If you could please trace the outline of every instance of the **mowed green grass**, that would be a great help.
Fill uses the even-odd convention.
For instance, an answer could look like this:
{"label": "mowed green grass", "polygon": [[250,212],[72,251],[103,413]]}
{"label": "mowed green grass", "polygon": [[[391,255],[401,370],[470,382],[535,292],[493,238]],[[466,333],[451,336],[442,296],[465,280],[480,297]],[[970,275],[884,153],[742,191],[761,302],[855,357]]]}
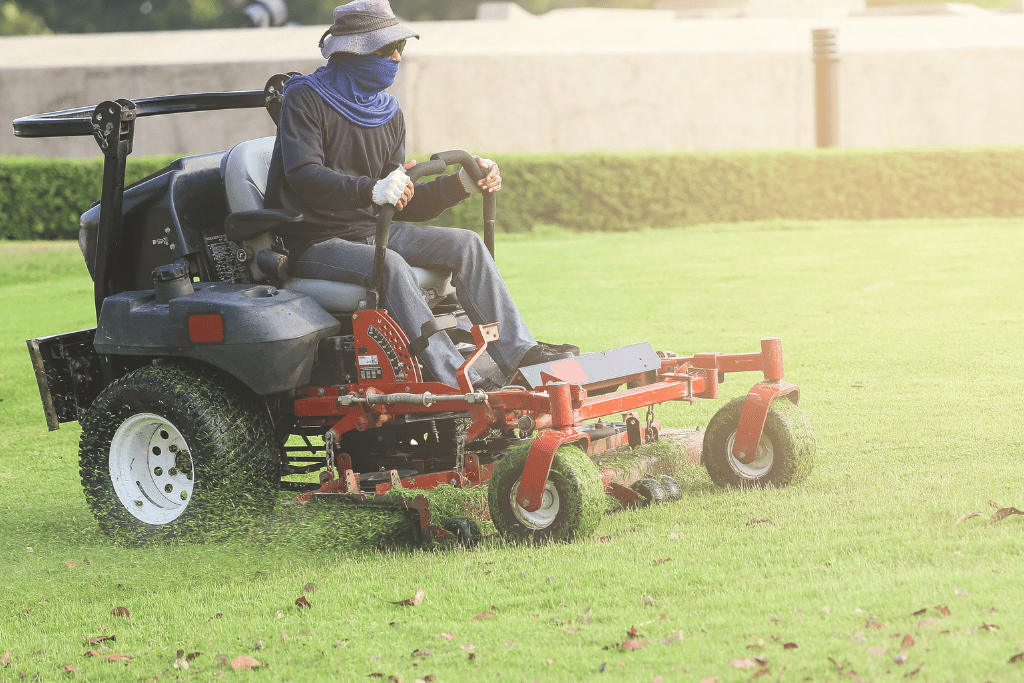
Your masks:
{"label": "mowed green grass", "polygon": [[[255,526],[230,542],[137,549],[117,547],[100,535],[82,498],[77,470],[77,424],[47,433],[23,340],[93,325],[91,284],[74,245],[0,245],[0,651],[12,653],[0,679],[17,681],[19,672],[46,680],[369,680],[506,681],[748,681],[806,681],[868,680],[1001,681],[1024,680],[1024,663],[1009,660],[1024,649],[1024,592],[1020,587],[1024,516],[988,523],[996,505],[1024,508],[1024,377],[1022,304],[1024,220],[909,222],[780,222],[702,226],[637,233],[577,235],[551,230],[498,240],[498,262],[513,293],[538,338],[597,350],[642,341],[679,353],[756,351],[763,336],[782,337],[788,379],[802,388],[801,405],[817,432],[818,463],[807,482],[786,490],[740,491],[716,489],[701,468],[690,468],[681,503],[606,516],[593,538],[570,545],[521,547],[490,539],[473,552],[413,552],[323,548],[328,527],[278,525],[269,536]],[[758,375],[730,375],[721,400],[662,406],[657,415],[668,427],[704,426],[725,399],[744,394]],[[267,666],[247,672],[218,666],[217,656],[251,655]],[[176,651],[202,652],[187,670],[173,668]],[[134,655],[126,664],[83,655],[92,650]],[[419,589],[427,596],[416,608],[393,605]],[[117,635],[102,648],[85,640],[100,635]],[[635,626],[639,650],[621,648]],[[119,605],[131,611],[129,619],[110,614]],[[958,517],[981,512],[954,528]],[[294,605],[304,594],[311,608]]]}

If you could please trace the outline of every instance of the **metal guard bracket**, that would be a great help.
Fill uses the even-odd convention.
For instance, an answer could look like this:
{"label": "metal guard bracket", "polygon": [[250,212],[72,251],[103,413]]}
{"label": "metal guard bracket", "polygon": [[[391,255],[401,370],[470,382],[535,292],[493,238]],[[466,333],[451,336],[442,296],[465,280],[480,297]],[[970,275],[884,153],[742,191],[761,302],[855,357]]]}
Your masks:
{"label": "metal guard bracket", "polygon": [[134,134],[134,123],[136,119],[136,106],[134,102],[124,99],[120,99],[116,101],[105,101],[96,106],[92,113],[91,122],[94,137],[105,156],[117,157],[119,144],[123,141],[128,143],[124,154],[131,154]]}
{"label": "metal guard bracket", "polygon": [[563,445],[582,442],[584,451],[589,450],[590,436],[573,428],[561,430],[549,430],[539,435],[532,444],[523,471],[516,497],[516,503],[524,509],[532,512],[539,509],[555,452]]}
{"label": "metal guard bracket", "polygon": [[764,381],[755,385],[748,393],[744,403],[731,454],[739,462],[748,464],[756,459],[758,454],[758,447],[770,405],[777,397],[793,395],[794,403],[799,401],[799,387],[784,381]]}

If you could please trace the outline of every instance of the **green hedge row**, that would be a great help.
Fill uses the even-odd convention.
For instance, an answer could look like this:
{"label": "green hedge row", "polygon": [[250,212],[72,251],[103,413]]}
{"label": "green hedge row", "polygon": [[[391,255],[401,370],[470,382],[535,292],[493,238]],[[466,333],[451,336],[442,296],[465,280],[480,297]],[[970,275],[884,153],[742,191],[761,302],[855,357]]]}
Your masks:
{"label": "green hedge row", "polygon": [[[613,231],[703,223],[774,219],[854,219],[1024,216],[1024,148],[998,148],[915,150],[812,150],[601,154],[497,155],[505,182],[498,203],[498,230],[520,233],[542,222],[579,230]],[[78,215],[99,197],[102,160],[10,158],[0,158],[0,239],[64,239],[77,237]],[[481,224],[479,199],[471,199],[445,213],[436,223],[476,229]],[[142,178],[167,164],[170,158],[129,158],[128,181]]]}
{"label": "green hedge row", "polygon": [[[30,157],[0,157],[0,239],[77,239],[80,215],[101,197],[103,159],[46,159]],[[131,183],[165,167],[174,157],[130,157],[126,168],[126,183]]]}
{"label": "green hedge row", "polygon": [[[901,150],[804,150],[695,153],[518,156],[500,159],[504,183],[499,198],[498,221],[504,231],[528,230],[534,223],[549,223],[580,230],[616,231],[650,227],[668,227],[710,222],[729,222],[770,219],[854,219],[1024,216],[1024,148]],[[453,225],[476,226],[479,222],[479,204],[466,202],[451,211]]]}

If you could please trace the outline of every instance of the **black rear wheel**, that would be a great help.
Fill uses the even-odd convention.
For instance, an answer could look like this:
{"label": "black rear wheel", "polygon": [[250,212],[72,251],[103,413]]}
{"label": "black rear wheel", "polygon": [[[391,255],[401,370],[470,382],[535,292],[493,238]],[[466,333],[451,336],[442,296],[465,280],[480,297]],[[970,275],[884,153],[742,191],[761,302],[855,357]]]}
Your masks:
{"label": "black rear wheel", "polygon": [[275,505],[279,482],[279,450],[265,409],[248,389],[231,379],[177,364],[160,364],[137,369],[106,388],[90,408],[82,424],[80,447],[80,472],[86,499],[102,530],[113,539],[133,545],[178,538],[207,539],[229,534],[234,524],[253,514],[265,514]]}

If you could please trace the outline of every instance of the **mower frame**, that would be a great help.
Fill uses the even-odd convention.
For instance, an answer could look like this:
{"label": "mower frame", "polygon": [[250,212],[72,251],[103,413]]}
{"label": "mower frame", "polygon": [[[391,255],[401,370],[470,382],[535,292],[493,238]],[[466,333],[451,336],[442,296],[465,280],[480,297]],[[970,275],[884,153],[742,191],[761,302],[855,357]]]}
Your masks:
{"label": "mower frame", "polygon": [[[539,509],[558,449],[575,445],[593,459],[605,451],[659,440],[661,424],[653,419],[653,406],[666,402],[719,398],[719,386],[730,373],[759,372],[764,376],[747,394],[728,456],[741,464],[755,461],[773,402],[781,398],[799,404],[800,388],[785,381],[780,339],[762,339],[760,352],[738,354],[700,353],[684,358],[639,344],[520,369],[511,385],[494,392],[475,389],[468,373],[499,337],[498,324],[472,326],[467,336],[453,316],[440,315],[413,342],[379,304],[390,223],[396,207],[383,206],[378,216],[374,270],[365,309],[351,313],[352,348],[357,349],[356,373],[340,372],[346,381],[334,384],[274,385],[277,398],[284,396],[294,420],[291,433],[302,436],[315,454],[306,434],[323,433],[325,459],[319,483],[298,498],[378,500],[392,488],[431,489],[442,484],[477,485],[490,480],[496,464],[483,462],[469,446],[493,431],[532,439],[514,500],[527,513]],[[182,95],[102,102],[98,105],[24,117],[13,122],[18,137],[93,136],[105,158],[93,272],[95,306],[103,339],[92,329],[28,341],[50,430],[69,420],[82,420],[93,398],[120,377],[164,355],[188,358],[225,369],[215,353],[203,351],[224,341],[234,320],[217,308],[187,309],[179,317],[161,318],[186,327],[184,347],[159,351],[111,337],[102,323],[104,316],[130,315],[160,295],[160,289],[137,291],[119,263],[127,257],[124,198],[126,157],[132,152],[136,121],[139,117],[186,112],[266,107],[275,123],[278,119],[286,74],[277,74],[259,91]],[[453,415],[468,415],[469,427],[456,439],[455,467],[428,472],[424,461],[414,460],[416,475],[403,477],[391,469],[387,481],[375,485],[375,495],[362,494],[351,457],[337,447],[345,435],[409,421]],[[424,380],[415,356],[440,332],[472,347],[457,373],[458,387]],[[202,284],[177,301],[238,297],[273,297],[274,288],[217,283],[211,268],[197,267]],[[412,180],[441,172],[456,163],[477,180],[485,173],[468,153],[456,150],[439,154],[407,171]],[[605,492],[628,504],[642,503],[633,478],[604,467],[598,471]],[[486,247],[494,254],[495,194],[484,193],[483,231]],[[417,513],[420,527],[444,538],[448,532],[430,524],[429,501],[420,499],[405,506]],[[313,311],[313,335],[336,334],[336,327],[326,313]],[[302,294],[282,302],[300,311],[318,307]],[[191,237],[175,225],[167,239],[187,246]],[[601,418],[621,414],[623,422],[607,423]],[[311,472],[319,467],[314,464],[288,470]],[[289,346],[292,357],[307,347]],[[636,413],[647,407],[646,424]],[[269,413],[270,398],[262,396]],[[289,459],[282,444],[282,461]]]}

